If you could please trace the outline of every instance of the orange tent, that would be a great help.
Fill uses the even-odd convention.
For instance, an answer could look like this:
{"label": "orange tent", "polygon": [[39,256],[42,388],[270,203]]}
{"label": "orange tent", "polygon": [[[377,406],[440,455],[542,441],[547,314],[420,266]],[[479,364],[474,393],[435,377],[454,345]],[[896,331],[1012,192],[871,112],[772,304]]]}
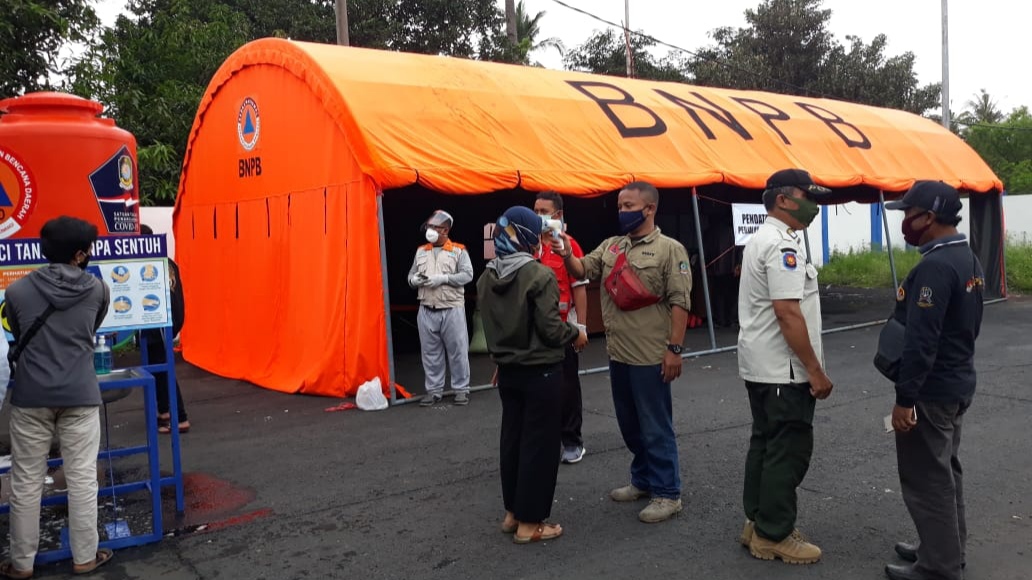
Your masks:
{"label": "orange tent", "polygon": [[280,391],[339,396],[352,395],[361,383],[376,376],[389,386],[391,362],[381,195],[384,191],[413,185],[446,194],[477,194],[516,189],[588,196],[614,191],[633,179],[647,180],[664,189],[722,184],[760,190],[770,172],[790,166],[807,168],[819,183],[835,188],[865,187],[899,195],[916,179],[941,179],[970,192],[1001,192],[1001,182],[967,144],[932,121],[904,112],[830,100],[652,82],[440,57],[266,39],[249,43],[230,56],[211,81],[193,123],[176,206],[174,227],[190,313],[183,340],[186,359],[210,371]]}

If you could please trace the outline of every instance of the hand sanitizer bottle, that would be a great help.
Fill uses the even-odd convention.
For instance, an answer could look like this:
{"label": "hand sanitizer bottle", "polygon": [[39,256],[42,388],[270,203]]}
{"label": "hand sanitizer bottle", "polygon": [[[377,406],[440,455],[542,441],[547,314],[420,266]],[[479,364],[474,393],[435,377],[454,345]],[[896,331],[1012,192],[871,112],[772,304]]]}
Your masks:
{"label": "hand sanitizer bottle", "polygon": [[105,375],[111,373],[113,364],[113,358],[111,349],[106,344],[106,336],[100,335],[98,339],[97,346],[95,347],[94,358],[95,371],[97,375]]}

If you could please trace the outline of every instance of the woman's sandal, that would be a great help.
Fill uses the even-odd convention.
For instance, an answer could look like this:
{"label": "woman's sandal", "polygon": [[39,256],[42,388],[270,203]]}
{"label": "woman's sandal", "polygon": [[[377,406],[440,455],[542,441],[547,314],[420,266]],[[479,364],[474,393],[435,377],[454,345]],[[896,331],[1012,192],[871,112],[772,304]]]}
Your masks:
{"label": "woman's sandal", "polygon": [[95,559],[90,562],[81,565],[77,564],[73,564],[73,573],[77,575],[81,575],[90,573],[110,561],[113,556],[112,550],[106,548],[102,548],[97,551]]}
{"label": "woman's sandal", "polygon": [[14,568],[13,563],[9,560],[0,563],[0,578],[5,578],[9,579],[22,580],[32,578],[34,571],[32,570],[24,571]]}
{"label": "woman's sandal", "polygon": [[555,539],[561,536],[563,532],[562,528],[557,524],[545,524],[543,523],[538,525],[534,533],[529,537],[521,537],[517,534],[514,534],[513,541],[516,544],[528,544]]}
{"label": "woman's sandal", "polygon": [[507,526],[504,520],[500,528],[503,534],[514,534],[517,530],[519,526],[519,522],[514,520],[512,524]]}

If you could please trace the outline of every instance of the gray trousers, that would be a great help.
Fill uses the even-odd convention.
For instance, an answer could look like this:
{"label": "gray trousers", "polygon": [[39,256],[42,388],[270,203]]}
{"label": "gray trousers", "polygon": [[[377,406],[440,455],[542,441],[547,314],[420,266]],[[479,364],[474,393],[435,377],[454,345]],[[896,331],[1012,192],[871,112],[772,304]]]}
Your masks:
{"label": "gray trousers", "polygon": [[908,433],[896,433],[897,458],[903,498],[917,530],[920,541],[915,570],[930,580],[963,580],[962,564],[965,560],[966,528],[961,465],[958,456],[961,437],[962,419],[970,403],[944,403],[918,402],[917,407],[917,426]]}
{"label": "gray trousers", "polygon": [[421,345],[426,392],[440,395],[444,390],[446,368],[450,367],[452,389],[457,392],[468,392],[470,388],[469,341],[464,307],[435,310],[421,305],[417,315],[417,322]]}

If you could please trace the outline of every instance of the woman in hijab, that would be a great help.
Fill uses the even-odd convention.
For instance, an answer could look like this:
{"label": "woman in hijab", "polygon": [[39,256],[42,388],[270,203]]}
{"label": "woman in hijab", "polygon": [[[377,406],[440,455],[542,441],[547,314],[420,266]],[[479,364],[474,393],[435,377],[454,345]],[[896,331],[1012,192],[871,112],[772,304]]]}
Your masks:
{"label": "woman in hijab", "polygon": [[535,260],[543,227],[542,218],[528,208],[517,206],[507,210],[496,222],[494,238],[496,257],[477,282],[479,306],[483,319],[485,338],[493,360],[498,365],[497,382],[503,409],[500,443],[500,469],[505,515],[501,531],[514,534],[514,543],[523,544],[557,538],[564,532],[558,524],[544,522],[551,514],[561,449],[561,364],[567,344],[582,349],[588,338],[575,324],[562,322],[558,308],[559,290],[552,271]]}

